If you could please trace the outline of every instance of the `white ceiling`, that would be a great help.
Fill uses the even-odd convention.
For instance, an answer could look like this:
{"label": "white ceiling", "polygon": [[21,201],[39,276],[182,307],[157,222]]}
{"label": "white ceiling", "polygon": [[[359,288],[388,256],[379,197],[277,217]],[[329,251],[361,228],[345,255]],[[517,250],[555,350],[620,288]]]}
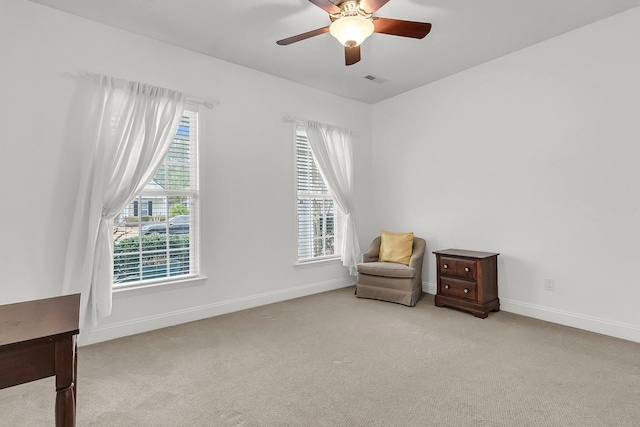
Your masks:
{"label": "white ceiling", "polygon": [[[346,97],[368,103],[374,103],[623,11],[640,6],[640,0],[392,0],[380,9],[374,16],[433,23],[432,30],[426,38],[419,40],[375,33],[362,44],[362,61],[349,67],[344,66],[344,48],[328,33],[286,46],[275,45],[277,40],[322,27],[330,23],[327,13],[306,0],[31,0],[38,3],[112,26]],[[369,75],[378,77],[383,83],[364,79]]]}

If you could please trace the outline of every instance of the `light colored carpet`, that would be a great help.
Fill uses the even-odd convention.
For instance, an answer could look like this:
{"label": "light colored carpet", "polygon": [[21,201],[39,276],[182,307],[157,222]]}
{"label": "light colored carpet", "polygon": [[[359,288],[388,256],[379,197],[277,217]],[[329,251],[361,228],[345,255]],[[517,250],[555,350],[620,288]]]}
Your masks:
{"label": "light colored carpet", "polygon": [[[487,319],[478,319],[467,313],[433,306],[433,296],[425,294],[416,307],[355,298],[351,287],[94,345],[79,348],[78,426],[132,427],[155,426],[457,426],[497,426],[640,427],[640,345],[503,312],[491,313]],[[0,391],[0,426],[53,426],[54,382],[51,378]]]}

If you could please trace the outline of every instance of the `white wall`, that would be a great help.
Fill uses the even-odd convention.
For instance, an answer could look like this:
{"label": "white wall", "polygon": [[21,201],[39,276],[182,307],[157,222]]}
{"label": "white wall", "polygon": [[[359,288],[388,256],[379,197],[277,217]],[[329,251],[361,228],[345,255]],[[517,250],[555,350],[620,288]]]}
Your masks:
{"label": "white wall", "polygon": [[60,73],[94,72],[176,89],[194,97],[218,99],[221,105],[212,111],[201,108],[201,153],[202,271],[208,279],[179,286],[121,292],[114,295],[113,315],[95,327],[83,326],[80,343],[89,343],[159,327],[344,286],[354,283],[339,262],[295,267],[296,250],[295,201],[292,124],[281,122],[286,114],[351,128],[359,135],[354,144],[357,194],[356,210],[369,210],[371,107],[238,66],[124,32],[22,0],[3,0],[0,9],[0,53],[2,61],[0,84],[2,128],[0,148],[0,179],[3,184],[2,205],[3,231],[0,246],[0,304],[60,295],[67,235],[70,229],[80,167],[75,147],[63,140],[77,82],[62,78]]}
{"label": "white wall", "polygon": [[[378,206],[388,206],[378,214],[380,227],[399,231],[413,231],[427,239],[429,251],[454,248],[499,252],[499,293],[502,309],[640,342],[640,277],[637,272],[640,258],[640,192],[640,138],[640,9],[635,9],[374,105],[373,112],[373,177]],[[432,254],[426,264],[425,289],[435,292],[435,258]],[[544,290],[544,278],[555,278],[556,291]]]}

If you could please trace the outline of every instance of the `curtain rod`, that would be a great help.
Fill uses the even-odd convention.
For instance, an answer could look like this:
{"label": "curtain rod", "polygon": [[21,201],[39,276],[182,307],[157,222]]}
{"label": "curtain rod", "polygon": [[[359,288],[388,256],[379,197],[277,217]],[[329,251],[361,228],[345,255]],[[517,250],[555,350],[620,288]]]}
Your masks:
{"label": "curtain rod", "polygon": [[[212,109],[216,106],[220,106],[220,101],[213,99],[202,99],[195,97],[185,95],[185,102],[195,104],[202,105],[209,109]],[[63,79],[76,80],[90,77],[96,74],[85,71],[80,71],[76,73],[66,72],[59,73]]]}
{"label": "curtain rod", "polygon": [[216,106],[220,106],[220,102],[217,100],[203,100],[196,98],[191,97],[187,97],[186,96],[185,101],[189,103],[193,103],[197,104],[202,105],[211,110]]}
{"label": "curtain rod", "polygon": [[[309,120],[302,118],[292,116],[288,115],[286,115],[282,117],[282,121],[286,123],[294,123],[301,122],[303,123],[307,121],[312,121],[314,120]],[[359,137],[358,133],[347,128],[341,128],[350,131],[351,133],[354,137]],[[339,126],[332,125],[328,124],[324,124],[328,126],[339,127]]]}
{"label": "curtain rod", "polygon": [[297,118],[295,117],[286,115],[282,117],[282,121],[286,123],[303,122],[307,120],[305,119]]}

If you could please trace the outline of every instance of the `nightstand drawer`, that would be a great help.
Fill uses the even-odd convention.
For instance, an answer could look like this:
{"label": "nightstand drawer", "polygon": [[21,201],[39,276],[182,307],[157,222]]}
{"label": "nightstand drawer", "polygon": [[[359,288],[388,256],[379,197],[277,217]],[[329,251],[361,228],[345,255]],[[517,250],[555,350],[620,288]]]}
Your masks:
{"label": "nightstand drawer", "polygon": [[472,300],[472,301],[476,299],[476,291],[477,287],[475,282],[471,282],[462,280],[444,277],[440,277],[441,287],[440,291],[443,296]]}
{"label": "nightstand drawer", "polygon": [[439,260],[439,270],[440,274],[453,277],[457,277],[469,280],[475,281],[477,272],[476,269],[476,260],[470,260],[446,257],[442,256]]}

